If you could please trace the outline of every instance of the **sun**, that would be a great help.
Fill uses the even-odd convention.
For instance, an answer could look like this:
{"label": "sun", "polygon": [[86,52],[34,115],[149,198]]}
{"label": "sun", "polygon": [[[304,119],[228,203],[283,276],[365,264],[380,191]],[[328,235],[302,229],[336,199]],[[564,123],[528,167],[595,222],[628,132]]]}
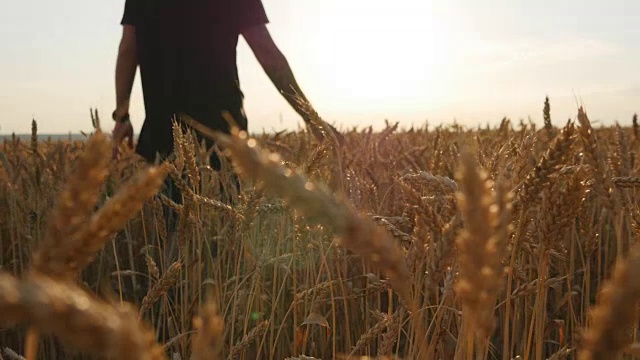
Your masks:
{"label": "sun", "polygon": [[320,70],[313,78],[314,86],[319,87],[320,95],[336,109],[341,110],[359,108],[367,112],[401,108],[408,111],[442,99],[446,94],[446,80],[450,44],[447,32],[442,20],[433,15],[432,3],[427,0],[400,0],[396,1],[368,0],[325,0],[320,16],[327,18],[326,25],[309,38],[310,45],[306,56],[314,63],[313,67]]}

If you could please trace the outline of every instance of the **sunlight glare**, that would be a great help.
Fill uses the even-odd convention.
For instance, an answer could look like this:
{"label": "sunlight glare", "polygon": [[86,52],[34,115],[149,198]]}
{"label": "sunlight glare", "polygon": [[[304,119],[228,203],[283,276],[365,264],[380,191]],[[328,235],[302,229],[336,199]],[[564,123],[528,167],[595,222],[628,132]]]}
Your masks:
{"label": "sunlight glare", "polygon": [[312,81],[321,89],[321,95],[337,108],[346,109],[355,107],[370,111],[402,107],[407,110],[421,106],[445,97],[449,48],[447,32],[443,20],[433,15],[433,7],[430,0],[399,0],[395,1],[375,0],[327,0],[319,15],[327,19],[326,26],[318,30],[310,41],[313,45],[305,55],[315,63],[314,67],[321,70]]}

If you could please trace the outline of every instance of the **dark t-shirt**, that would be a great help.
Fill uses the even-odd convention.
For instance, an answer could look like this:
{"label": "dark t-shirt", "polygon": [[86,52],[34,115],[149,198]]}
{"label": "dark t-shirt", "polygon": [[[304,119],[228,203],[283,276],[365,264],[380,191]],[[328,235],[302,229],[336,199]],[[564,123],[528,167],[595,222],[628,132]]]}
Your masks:
{"label": "dark t-shirt", "polygon": [[[268,19],[261,0],[126,0],[124,13],[121,23],[135,26],[139,62],[147,117],[140,136],[138,151],[147,158],[153,158],[156,152],[167,153],[172,145],[171,134],[171,119],[174,114],[184,112],[211,127],[225,131],[226,124],[219,115],[224,109],[242,117],[242,94],[239,83],[237,67],[237,46],[240,33],[247,28],[268,23]],[[242,127],[246,127],[246,119],[238,119]]]}

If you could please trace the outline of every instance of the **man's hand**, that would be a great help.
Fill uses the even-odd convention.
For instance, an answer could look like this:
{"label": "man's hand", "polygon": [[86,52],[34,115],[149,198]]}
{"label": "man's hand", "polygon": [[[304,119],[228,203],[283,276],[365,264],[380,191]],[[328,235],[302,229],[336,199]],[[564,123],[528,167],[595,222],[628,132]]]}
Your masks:
{"label": "man's hand", "polygon": [[305,123],[311,133],[319,142],[323,142],[326,137],[333,138],[337,141],[336,145],[343,146],[345,141],[344,137],[335,127],[321,119],[315,112],[312,112],[312,115],[308,115],[303,117]]}
{"label": "man's hand", "polygon": [[112,135],[113,144],[113,148],[112,155],[114,160],[118,158],[119,152],[119,147],[124,140],[127,140],[127,144],[130,149],[133,149],[133,128],[127,114],[122,115],[122,113],[117,110],[113,113],[113,118],[116,123]]}

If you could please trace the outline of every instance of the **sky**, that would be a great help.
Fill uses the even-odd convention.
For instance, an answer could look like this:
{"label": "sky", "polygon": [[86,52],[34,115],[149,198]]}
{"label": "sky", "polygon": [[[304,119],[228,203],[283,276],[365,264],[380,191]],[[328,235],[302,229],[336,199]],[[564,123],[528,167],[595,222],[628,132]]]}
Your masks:
{"label": "sky", "polygon": [[[276,42],[289,61],[302,88],[322,117],[342,129],[383,126],[385,118],[405,126],[456,122],[470,126],[499,122],[504,115],[513,119],[529,118],[541,124],[544,97],[549,94],[553,123],[560,125],[576,114],[578,105],[583,103],[591,119],[603,124],[629,123],[634,112],[640,112],[640,2],[627,0],[598,1],[594,0],[483,0],[262,0],[271,22],[268,26]],[[29,133],[32,119],[36,119],[41,133],[65,133],[91,130],[89,108],[97,108],[103,116],[103,127],[111,129],[110,115],[115,105],[114,74],[124,1],[67,0],[61,1],[22,0],[0,4],[0,115],[0,133]],[[242,38],[239,45],[238,65],[250,132],[293,130],[302,127],[302,121],[277,92]],[[141,127],[145,115],[139,76],[134,84],[131,111],[135,131]]]}

